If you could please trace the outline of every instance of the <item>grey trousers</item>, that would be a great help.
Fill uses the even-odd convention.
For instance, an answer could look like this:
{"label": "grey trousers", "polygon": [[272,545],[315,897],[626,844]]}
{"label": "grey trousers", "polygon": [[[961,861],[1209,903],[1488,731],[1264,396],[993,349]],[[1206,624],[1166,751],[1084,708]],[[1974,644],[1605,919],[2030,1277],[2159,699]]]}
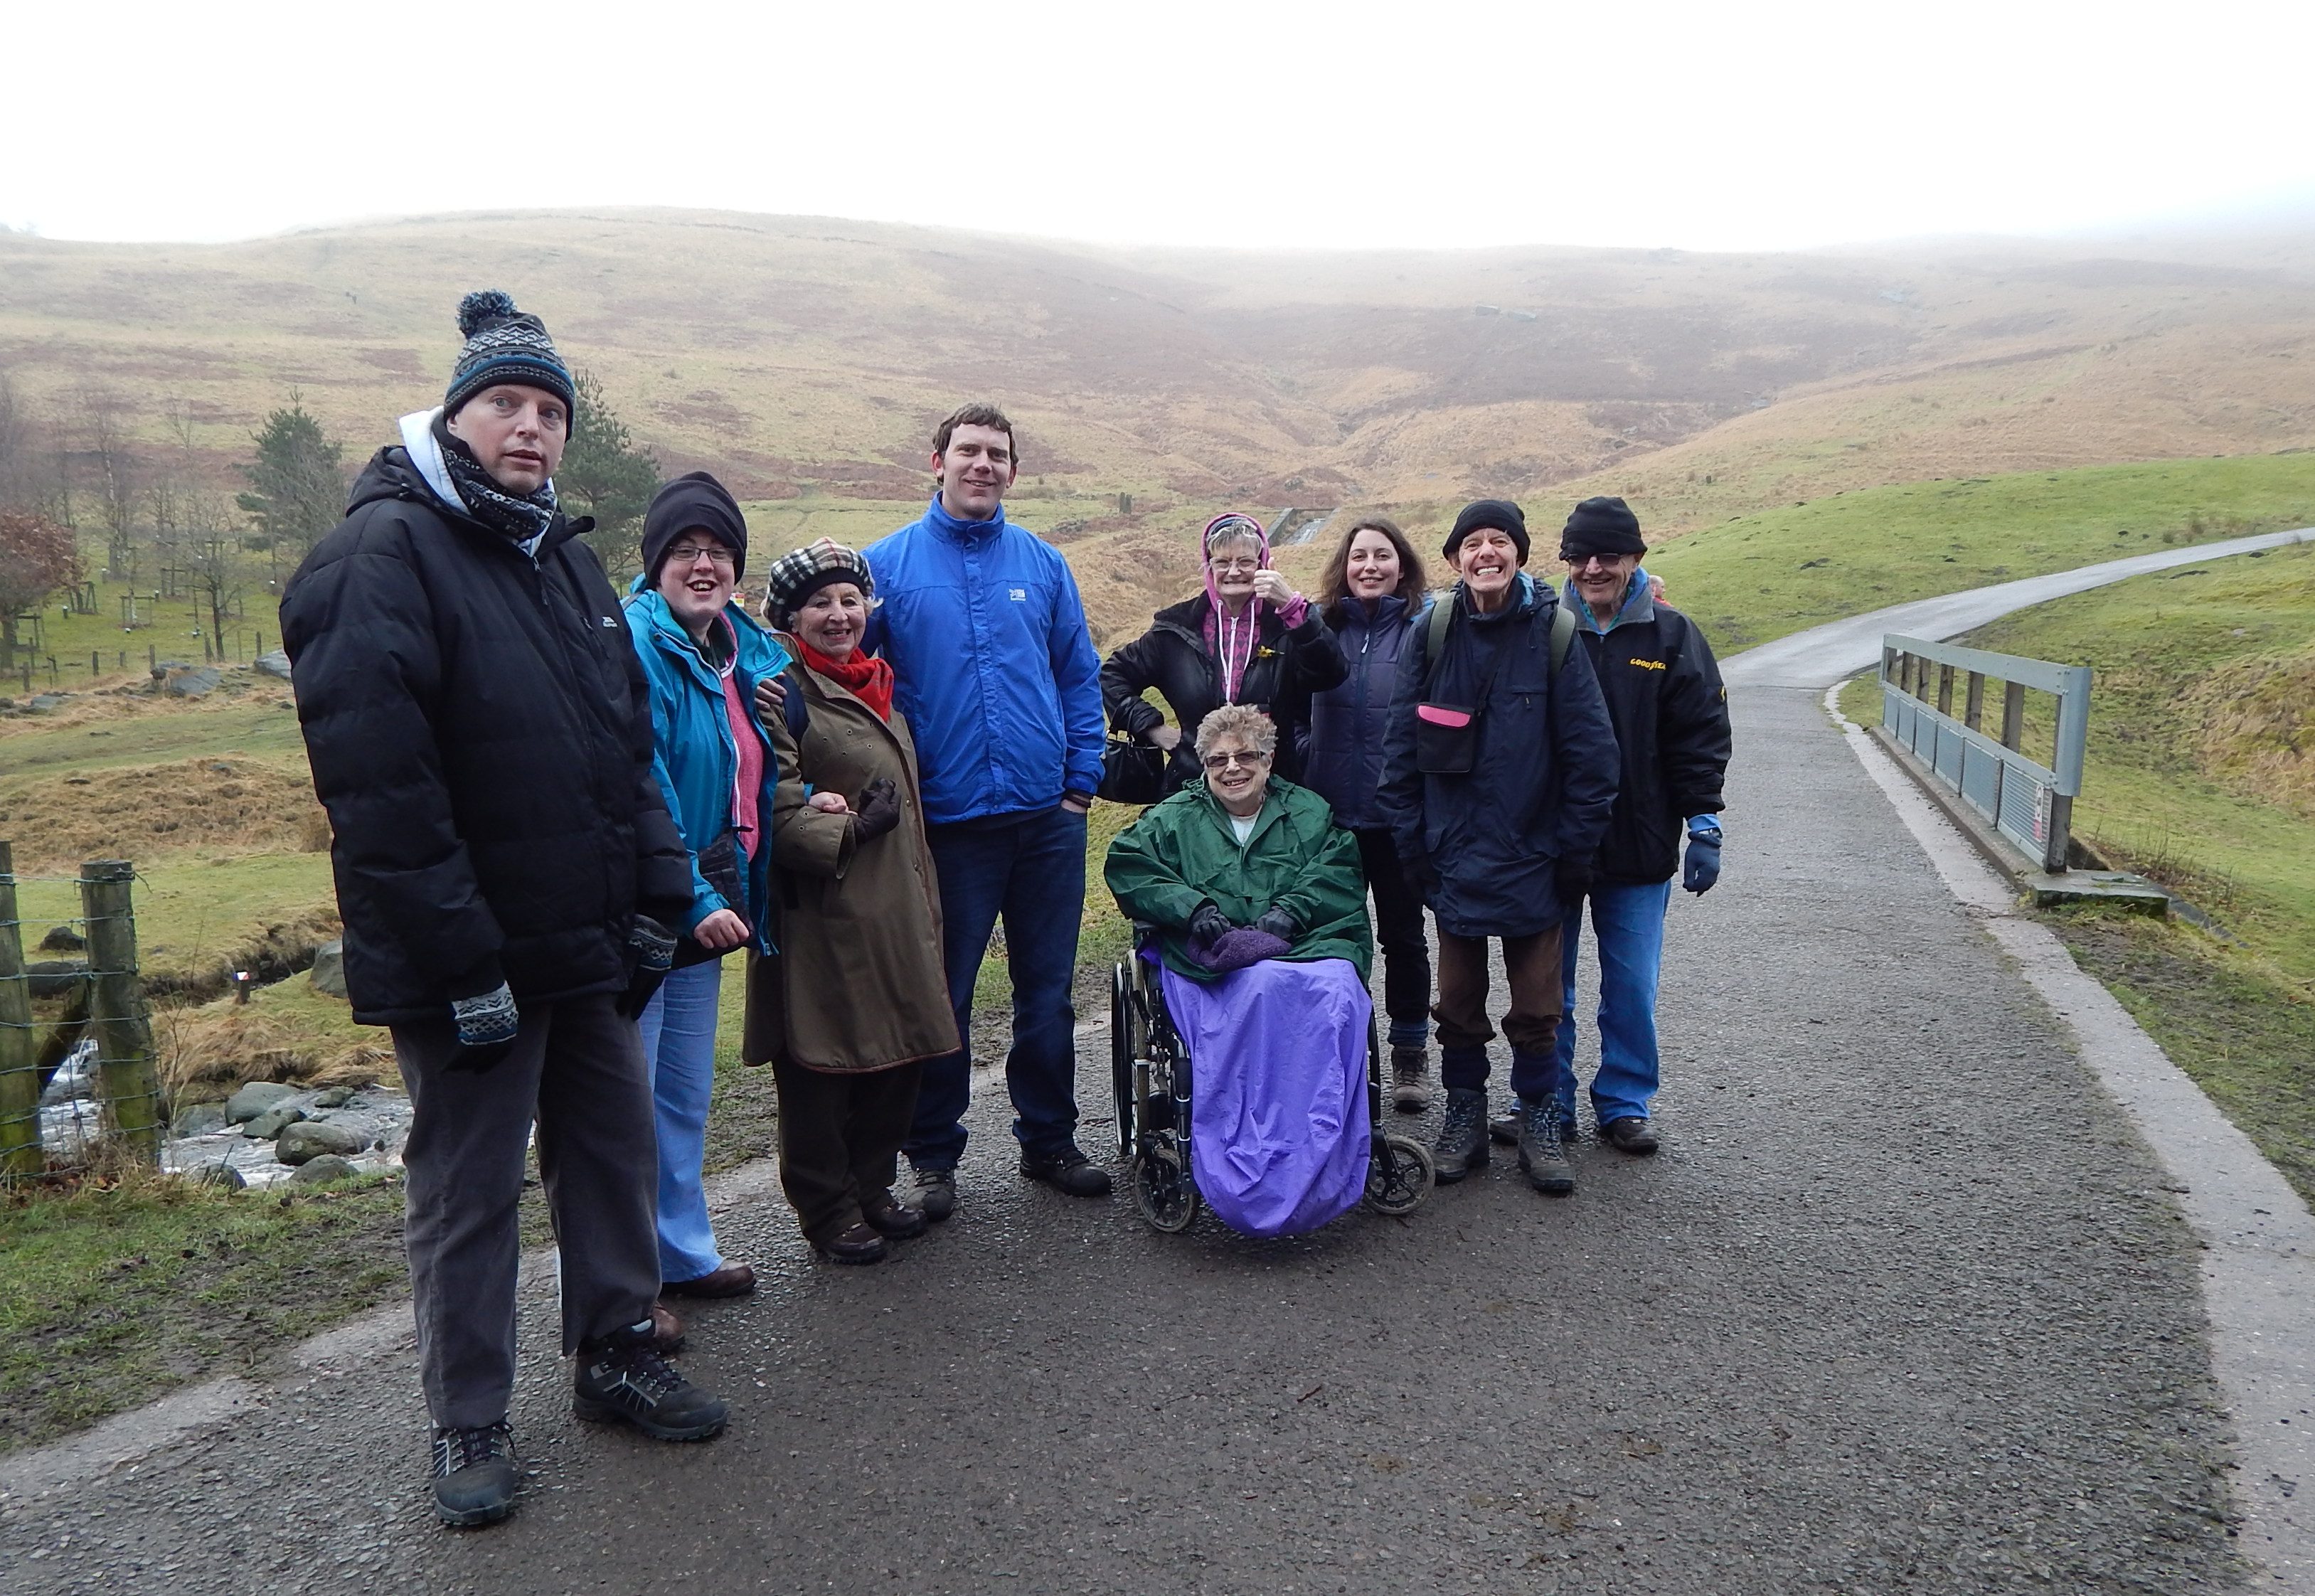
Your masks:
{"label": "grey trousers", "polygon": [[660,1285],[654,1206],[657,1163],[652,1094],[635,1022],[619,1016],[609,994],[523,1006],[519,1038],[510,1055],[482,1075],[445,1068],[457,1049],[452,1022],[392,1026],[394,1049],[414,1112],[405,1151],[407,1249],[424,1395],[436,1425],[466,1428],[499,1423],[508,1413],[516,1370],[515,1314],[519,1245],[518,1214],[529,1130],[536,1119],[540,1168],[559,1244],[563,1351],[647,1318]]}

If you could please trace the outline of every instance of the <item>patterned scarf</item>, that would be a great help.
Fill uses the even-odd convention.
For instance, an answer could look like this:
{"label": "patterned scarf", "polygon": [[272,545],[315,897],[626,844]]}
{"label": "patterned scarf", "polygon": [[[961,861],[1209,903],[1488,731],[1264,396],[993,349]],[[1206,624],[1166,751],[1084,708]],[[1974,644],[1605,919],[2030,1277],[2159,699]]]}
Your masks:
{"label": "patterned scarf", "polygon": [[547,530],[556,514],[557,500],[551,481],[528,496],[514,496],[501,486],[466,444],[448,430],[444,418],[437,413],[431,430],[450,477],[467,510],[477,520],[528,547]]}

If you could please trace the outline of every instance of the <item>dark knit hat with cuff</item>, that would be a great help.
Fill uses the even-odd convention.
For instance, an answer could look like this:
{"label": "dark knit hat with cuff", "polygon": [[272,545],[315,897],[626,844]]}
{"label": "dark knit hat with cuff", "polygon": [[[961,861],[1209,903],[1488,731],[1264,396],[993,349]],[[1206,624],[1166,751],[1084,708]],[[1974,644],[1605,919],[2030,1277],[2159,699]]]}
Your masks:
{"label": "dark knit hat with cuff", "polygon": [[1492,528],[1509,533],[1518,549],[1521,563],[1524,565],[1530,553],[1530,541],[1521,510],[1511,501],[1482,500],[1466,506],[1457,517],[1452,528],[1442,547],[1442,554],[1452,563],[1459,546],[1472,532],[1482,528]]}
{"label": "dark knit hat with cuff", "polygon": [[499,289],[468,293],[458,305],[457,324],[466,339],[445,397],[444,415],[453,415],[477,393],[499,384],[513,384],[546,391],[562,400],[567,413],[566,429],[575,432],[577,422],[573,379],[537,317],[518,311],[511,297]]}
{"label": "dark knit hat with cuff", "polygon": [[822,588],[840,581],[858,585],[864,598],[874,598],[874,577],[863,554],[825,537],[781,556],[769,570],[766,604],[768,616],[776,625],[785,626],[810,595]]}
{"label": "dark knit hat with cuff", "polygon": [[647,581],[656,587],[666,554],[678,536],[689,531],[703,534],[734,551],[734,577],[743,574],[748,536],[745,519],[736,501],[719,481],[706,472],[691,472],[670,481],[657,492],[647,511],[641,549]]}
{"label": "dark knit hat with cuff", "polygon": [[1621,497],[1600,496],[1583,500],[1574,508],[1564,528],[1560,551],[1561,560],[1576,560],[1597,554],[1645,554],[1645,547],[1637,518]]}

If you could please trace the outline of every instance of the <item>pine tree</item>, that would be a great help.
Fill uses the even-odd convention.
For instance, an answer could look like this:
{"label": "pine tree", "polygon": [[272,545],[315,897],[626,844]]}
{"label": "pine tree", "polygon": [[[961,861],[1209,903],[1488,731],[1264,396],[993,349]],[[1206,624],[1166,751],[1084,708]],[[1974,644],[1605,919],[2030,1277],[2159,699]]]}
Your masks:
{"label": "pine tree", "polygon": [[250,517],[279,563],[281,554],[299,558],[343,516],[347,489],[341,464],[342,445],[327,438],[317,420],[303,411],[301,396],[293,389],[288,407],[272,411],[253,439],[258,452],[254,463],[239,467],[253,489],[235,497],[239,508]]}
{"label": "pine tree", "polygon": [[560,502],[568,515],[593,515],[598,525],[586,537],[615,578],[624,578],[640,566],[640,536],[643,518],[661,482],[661,466],[652,453],[635,444],[629,431],[605,399],[600,385],[590,371],[574,372],[577,425],[554,478]]}

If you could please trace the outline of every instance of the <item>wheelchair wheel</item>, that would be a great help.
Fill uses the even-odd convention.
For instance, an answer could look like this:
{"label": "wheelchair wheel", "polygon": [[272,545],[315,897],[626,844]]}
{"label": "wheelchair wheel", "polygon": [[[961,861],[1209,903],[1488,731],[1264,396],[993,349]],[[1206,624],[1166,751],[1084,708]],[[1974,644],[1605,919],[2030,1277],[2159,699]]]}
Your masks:
{"label": "wheelchair wheel", "polygon": [[1395,1217],[1409,1214],[1424,1201],[1434,1182],[1435,1169],[1430,1150],[1415,1139],[1393,1133],[1385,1137],[1370,1159],[1364,1200],[1367,1206],[1380,1214]]}
{"label": "wheelchair wheel", "polygon": [[1116,1123],[1120,1157],[1131,1154],[1135,1136],[1135,1095],[1133,1086],[1133,1002],[1131,974],[1124,964],[1114,966],[1110,1009],[1113,1079],[1116,1107]]}
{"label": "wheelchair wheel", "polygon": [[1176,1152],[1167,1148],[1149,1148],[1137,1156],[1133,1168],[1135,1202],[1139,1211],[1150,1227],[1172,1235],[1186,1229],[1195,1219],[1202,1201]]}

